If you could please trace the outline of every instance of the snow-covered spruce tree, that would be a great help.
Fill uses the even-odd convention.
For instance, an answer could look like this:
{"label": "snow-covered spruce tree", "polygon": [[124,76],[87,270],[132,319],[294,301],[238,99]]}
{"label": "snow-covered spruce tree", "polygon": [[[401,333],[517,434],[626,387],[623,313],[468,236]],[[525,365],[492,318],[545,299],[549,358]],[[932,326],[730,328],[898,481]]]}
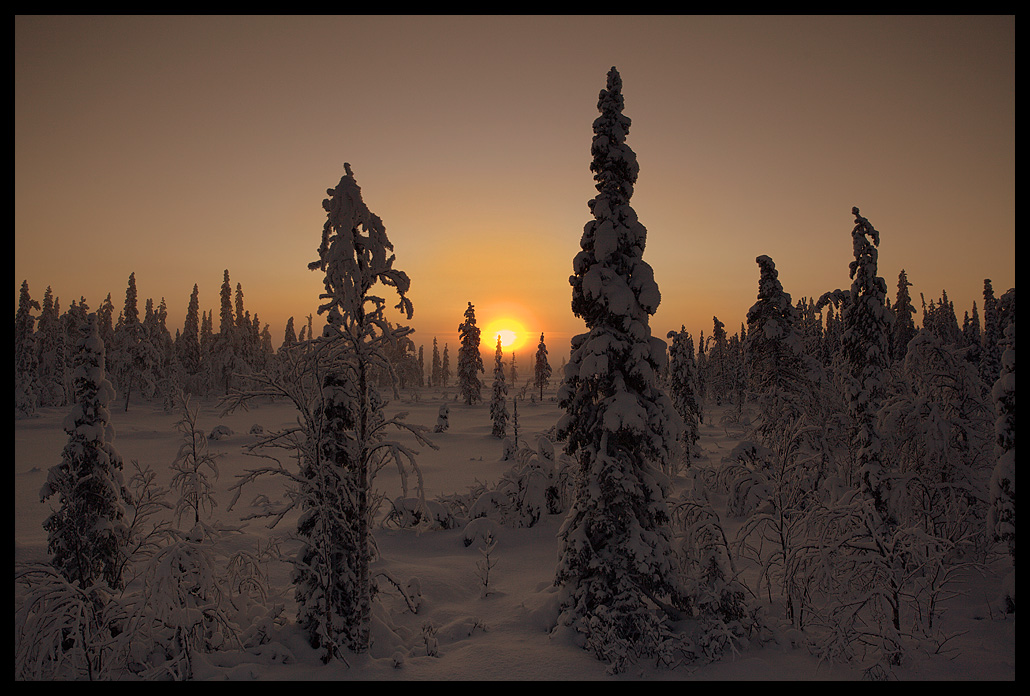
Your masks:
{"label": "snow-covered spruce tree", "polygon": [[841,489],[829,506],[816,506],[812,522],[824,542],[812,548],[823,558],[832,551],[832,564],[814,563],[812,592],[820,591],[823,602],[811,623],[820,625],[819,651],[826,657],[852,659],[865,652],[882,670],[899,664],[905,653],[910,616],[902,617],[913,582],[918,581],[918,568],[927,567],[922,552],[936,553],[936,549],[916,548],[920,534],[902,523],[898,500],[901,490],[893,485],[897,474],[890,469],[890,452],[886,451],[878,420],[887,393],[890,338],[894,316],[886,302],[886,284],[877,274],[879,233],[854,207],[855,225],[852,231],[854,259],[850,264],[851,290],[824,294],[819,304],[831,300],[840,307],[842,375],[853,449],[852,470],[840,472],[853,486]]}
{"label": "snow-covered spruce tree", "polygon": [[184,371],[187,379],[194,377],[200,369],[201,354],[200,341],[199,287],[195,284],[191,294],[184,323],[183,331],[176,346],[178,355],[178,360]]}
{"label": "snow-covered spruce tree", "polygon": [[220,319],[219,332],[212,336],[208,367],[211,374],[212,382],[223,385],[224,393],[228,394],[233,384],[233,374],[240,368],[242,360],[235,320],[233,312],[232,291],[228,269],[224,269],[223,280],[220,290]]}
{"label": "snow-covered spruce tree", "polygon": [[571,356],[558,402],[566,411],[557,425],[558,438],[566,440],[566,452],[577,459],[580,481],[573,503],[559,534],[560,551],[555,580],[560,589],[560,611],[556,627],[569,627],[581,637],[582,645],[619,672],[639,656],[668,657],[669,617],[689,604],[674,574],[663,471],[679,434],[680,421],[669,398],[657,387],[657,374],[666,360],[665,342],[651,337],[647,318],[656,311],[661,296],[650,266],[643,260],[646,232],[629,203],[638,171],[635,153],[625,142],[631,119],[623,115],[622,78],[613,66],[598,100],[599,117],[593,122],[592,169],[598,193],[588,204],[594,218],[585,225],[571,278],[573,312],[586,323],[587,332],[573,338]]}
{"label": "snow-covered spruce tree", "polygon": [[721,404],[723,399],[728,398],[732,390],[731,358],[727,334],[725,330],[725,324],[713,315],[713,334],[708,338],[707,351],[707,375],[705,380],[709,390],[709,397],[714,399],[717,404]]}
{"label": "snow-covered spruce tree", "polygon": [[505,438],[509,415],[507,409],[506,400],[508,389],[504,373],[504,367],[502,357],[502,349],[499,335],[496,342],[494,377],[492,388],[492,396],[490,406],[490,414],[492,422],[492,435],[499,438]]}
{"label": "snow-covered spruce tree", "polygon": [[441,358],[437,342],[437,338],[434,335],[433,342],[433,349],[431,366],[430,383],[431,386],[436,387],[442,386],[442,367]]}
{"label": "snow-covered spruce tree", "polygon": [[448,384],[452,375],[450,368],[450,361],[448,344],[445,344],[443,352],[441,370],[441,383],[445,388]]}
{"label": "snow-covered spruce tree", "polygon": [[16,417],[29,417],[35,415],[40,395],[40,388],[37,377],[38,365],[37,339],[35,329],[36,317],[30,312],[41,309],[39,302],[31,298],[27,281],[23,281],[20,289],[19,302],[15,318],[15,353],[14,357],[15,411]]}
{"label": "snow-covered spruce tree", "polygon": [[284,339],[279,349],[279,353],[282,353],[291,349],[298,341],[298,340],[294,326],[294,318],[292,316],[288,318],[284,333]]}
{"label": "snow-covered spruce tree", "polygon": [[744,351],[751,388],[759,400],[761,409],[758,423],[755,429],[760,441],[767,447],[778,441],[789,423],[801,417],[805,401],[809,399],[804,370],[805,355],[801,336],[796,328],[797,319],[790,295],[784,291],[773,261],[770,257],[763,255],[755,258],[760,270],[759,285],[757,300],[747,312],[747,337],[744,344]]}
{"label": "snow-covered spruce tree", "polygon": [[318,417],[324,422],[320,440],[316,443],[320,462],[310,462],[303,475],[310,481],[308,509],[303,513],[297,530],[308,542],[300,557],[296,574],[298,620],[314,646],[322,649],[326,662],[346,648],[358,653],[369,650],[372,603],[372,579],[370,571],[370,491],[382,404],[371,378],[375,369],[390,369],[383,350],[411,332],[407,327],[392,328],[385,319],[385,299],[369,294],[376,282],[395,289],[399,299],[396,307],[410,320],[413,305],[406,296],[410,283],[407,275],[393,267],[395,256],[382,221],[366,207],[349,164],[345,164],[345,175],[322,203],[327,215],[318,252],[320,258],[308,267],[326,274],[319,312],[327,317],[319,343],[340,346],[341,361],[325,375]]}
{"label": "snow-covered spruce tree", "polygon": [[108,406],[114,396],[114,391],[104,372],[104,345],[100,339],[95,315],[91,315],[90,320],[81,330],[73,368],[74,403],[63,424],[69,439],[63,450],[61,462],[49,470],[47,480],[40,490],[41,501],[57,496],[59,506],[44,522],[53,565],[70,582],[77,582],[83,590],[100,581],[113,589],[121,589],[127,531],[123,521],[129,497],[123,477],[121,456],[113,445],[114,434]]}
{"label": "snow-covered spruce tree", "polygon": [[40,388],[40,406],[62,406],[66,405],[65,382],[65,336],[60,316],[59,302],[53,297],[52,289],[48,286],[45,292],[39,317],[37,333],[37,371]]}
{"label": "snow-covered spruce tree", "polygon": [[698,454],[699,427],[704,420],[698,383],[697,368],[691,335],[682,326],[679,332],[669,331],[668,336],[671,340],[669,352],[669,391],[674,405],[684,424],[682,438],[686,467],[690,466],[691,458]]}
{"label": "snow-covered spruce tree", "polygon": [[991,279],[985,279],[983,293],[983,318],[982,347],[979,368],[981,379],[985,386],[985,391],[990,390],[1000,374],[1002,349],[1001,345],[1004,329],[999,316],[998,301],[995,296]]}
{"label": "snow-covered spruce tree", "polygon": [[[413,308],[406,295],[410,283],[406,274],[393,268],[395,258],[383,222],[366,207],[348,163],[344,175],[322,204],[327,213],[317,259],[308,268],[325,272],[325,287],[318,313],[328,315],[322,334],[300,350],[286,350],[275,370],[249,375],[255,386],[229,396],[229,411],[244,405],[253,398],[287,398],[299,411],[298,426],[268,435],[249,450],[264,457],[271,448],[287,449],[301,466],[295,475],[282,466],[251,470],[234,486],[236,503],[244,485],[267,473],[287,477],[289,502],[270,506],[258,514],[279,521],[289,510],[301,508],[297,532],[302,544],[295,561],[294,580],[298,613],[297,622],[325,661],[343,657],[343,650],[368,651],[374,585],[369,566],[371,561],[372,483],[376,472],[391,461],[397,464],[406,497],[408,468],[418,474],[414,451],[402,444],[382,438],[387,427],[402,428],[420,444],[435,447],[425,436],[426,429],[404,423],[399,416],[387,420],[382,413],[383,402],[373,382],[376,371],[392,374],[387,350],[411,332],[409,327],[394,327],[384,318],[386,300],[369,292],[376,283],[394,288],[400,298],[396,308],[410,319]],[[425,500],[419,484],[418,498]]]}
{"label": "snow-covered spruce tree", "polygon": [[517,381],[518,375],[516,363],[516,356],[514,352],[512,352],[510,365],[510,369],[509,380],[513,388],[517,388]]}
{"label": "snow-covered spruce tree", "polygon": [[1002,600],[1008,613],[1015,613],[1016,514],[1015,503],[1016,486],[1015,457],[1016,434],[1015,411],[1015,360],[1016,344],[1015,321],[1006,326],[999,379],[993,385],[992,393],[995,405],[995,437],[997,457],[990,482],[988,501],[988,531],[992,540],[1005,544],[1011,563],[1011,574],[1006,577]]}
{"label": "snow-covered spruce tree", "polygon": [[552,371],[547,359],[547,350],[544,339],[544,333],[541,333],[535,358],[534,373],[534,385],[539,389],[540,399],[542,402],[544,389],[549,385]]}
{"label": "snow-covered spruce tree", "polygon": [[485,371],[480,350],[480,330],[476,325],[474,306],[469,302],[465,314],[465,320],[458,328],[461,345],[459,349],[457,371],[458,384],[461,397],[468,406],[481,401],[481,383],[477,374]]}
{"label": "snow-covered spruce tree", "polygon": [[907,277],[906,271],[902,269],[899,274],[896,299],[893,309],[896,317],[892,336],[892,359],[897,362],[904,359],[908,344],[915,335],[916,331],[913,318],[916,311],[912,304],[911,297],[908,289],[912,284]]}
{"label": "snow-covered spruce tree", "polygon": [[894,316],[886,301],[886,283],[877,274],[879,233],[854,206],[855,226],[852,231],[854,259],[849,265],[852,282],[849,302],[845,302],[842,312],[843,331],[841,348],[848,372],[847,399],[857,429],[855,439],[857,450],[860,488],[872,501],[881,522],[890,525],[892,514],[889,508],[889,481],[883,467],[882,442],[876,426],[877,413],[885,393],[890,351],[890,339]]}

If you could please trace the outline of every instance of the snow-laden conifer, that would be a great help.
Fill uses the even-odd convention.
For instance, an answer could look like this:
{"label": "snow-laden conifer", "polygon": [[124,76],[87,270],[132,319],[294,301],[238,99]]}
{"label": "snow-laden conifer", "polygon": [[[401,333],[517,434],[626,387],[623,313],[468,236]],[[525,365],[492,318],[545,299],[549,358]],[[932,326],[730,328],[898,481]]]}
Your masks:
{"label": "snow-laden conifer", "polygon": [[56,497],[58,505],[44,523],[54,567],[70,582],[78,581],[82,589],[101,581],[116,590],[121,587],[127,531],[123,520],[128,497],[122,470],[122,458],[113,443],[114,435],[108,407],[114,395],[114,391],[104,372],[104,346],[99,336],[95,315],[91,315],[90,321],[81,328],[73,369],[74,403],[63,424],[69,439],[62,452],[60,463],[50,468],[47,479],[40,491],[41,501]]}
{"label": "snow-laden conifer", "polygon": [[982,347],[979,368],[980,375],[986,389],[990,389],[997,379],[1001,369],[1002,341],[1004,333],[1004,329],[999,313],[998,301],[995,296],[991,279],[985,279],[983,290],[983,318]]}
{"label": "snow-laden conifer", "polygon": [[461,396],[467,405],[471,405],[480,401],[482,385],[477,374],[485,371],[480,350],[480,330],[477,326],[473,303],[469,302],[465,314],[465,319],[458,327],[460,342],[457,369],[458,384]]}
{"label": "snow-laden conifer", "polygon": [[637,656],[660,656],[666,653],[670,614],[684,604],[684,595],[674,575],[663,469],[669,460],[681,425],[670,400],[657,386],[658,373],[666,361],[665,342],[651,336],[647,318],[657,310],[661,297],[650,266],[642,258],[647,234],[629,203],[638,171],[635,153],[625,142],[631,120],[623,114],[622,78],[613,66],[598,100],[599,117],[593,122],[592,165],[598,194],[588,204],[594,218],[585,225],[571,278],[573,312],[586,323],[587,332],[572,338],[572,352],[558,400],[565,411],[557,427],[559,437],[566,439],[566,451],[577,459],[580,484],[560,534],[560,549],[555,581],[561,592],[559,626],[568,626],[581,636],[584,646],[618,672]]}
{"label": "snow-laden conifer", "polygon": [[436,387],[442,386],[442,368],[441,357],[436,337],[434,335],[433,342],[433,347],[430,380],[430,385]]}
{"label": "snow-laden conifer", "polygon": [[889,481],[883,465],[882,441],[876,425],[877,414],[886,391],[891,337],[894,315],[887,305],[886,284],[877,274],[879,233],[854,206],[855,225],[852,232],[854,258],[849,265],[852,282],[849,299],[842,309],[842,350],[848,373],[847,398],[856,429],[855,442],[857,450],[858,477],[862,491],[871,499],[882,522],[887,523],[891,516],[889,509]]}
{"label": "snow-laden conifer", "polygon": [[317,259],[308,267],[325,273],[319,313],[327,316],[321,335],[301,349],[282,352],[276,370],[249,375],[254,385],[246,391],[230,394],[230,410],[258,397],[285,398],[299,410],[298,426],[267,434],[248,451],[265,456],[276,448],[286,449],[301,464],[296,474],[281,466],[251,470],[234,486],[236,503],[244,485],[267,473],[285,477],[289,483],[287,503],[266,506],[259,514],[278,521],[291,510],[300,509],[297,531],[301,544],[293,566],[298,625],[325,662],[344,655],[344,651],[365,652],[370,646],[374,586],[371,571],[372,482],[377,471],[386,464],[396,463],[406,497],[409,471],[419,476],[418,499],[425,500],[413,451],[406,446],[383,438],[386,427],[402,428],[420,444],[434,446],[424,436],[425,428],[405,424],[400,415],[387,419],[382,412],[383,400],[375,386],[375,373],[393,374],[387,351],[412,330],[391,325],[385,317],[386,299],[370,293],[376,283],[395,290],[399,300],[395,307],[408,319],[412,314],[407,275],[393,267],[395,256],[382,221],[366,207],[349,165],[345,164],[345,175],[322,203],[327,215]]}
{"label": "snow-laden conifer", "polygon": [[896,298],[893,308],[895,315],[895,322],[892,335],[892,359],[897,362],[904,358],[908,344],[915,335],[916,331],[913,318],[916,311],[912,304],[911,297],[908,289],[912,284],[907,277],[906,271],[902,269],[899,273]]}
{"label": "snow-laden conifer", "polygon": [[57,301],[53,296],[50,286],[45,291],[38,322],[36,347],[38,351],[37,366],[37,373],[40,390],[40,406],[62,406],[66,405],[65,380],[65,335],[60,317],[60,309]]}
{"label": "snow-laden conifer", "polygon": [[544,333],[541,333],[535,358],[534,371],[534,385],[539,389],[540,399],[543,400],[543,393],[545,388],[549,385],[552,372],[552,369],[547,358],[547,348],[544,339]]}
{"label": "snow-laden conifer", "polygon": [[192,291],[188,305],[183,330],[178,343],[177,348],[179,362],[188,377],[195,376],[200,369],[201,354],[200,341],[200,326],[199,287],[195,284]]}
{"label": "snow-laden conifer", "polygon": [[789,294],[784,291],[774,263],[770,257],[763,255],[755,258],[760,270],[757,300],[747,312],[748,329],[744,348],[751,388],[759,400],[761,411],[756,429],[763,444],[770,446],[788,426],[789,422],[800,417],[805,402],[809,397],[805,377],[805,355],[801,336],[796,327],[797,316]]}
{"label": "snow-laden conifer", "polygon": [[508,388],[504,373],[501,342],[498,335],[495,352],[494,378],[492,388],[492,396],[490,406],[490,414],[492,422],[492,435],[499,438],[505,438],[509,416],[506,405]]}
{"label": "snow-laden conifer", "polygon": [[714,399],[717,404],[721,404],[723,400],[729,397],[733,386],[731,359],[728,336],[725,330],[725,324],[713,315],[713,334],[707,339],[706,350],[706,359],[705,363],[707,368],[705,380],[709,397]]}
{"label": "snow-laden conifer", "polygon": [[1011,561],[1011,571],[1005,582],[1003,601],[1007,612],[1015,613],[1016,511],[1015,505],[1016,475],[1015,371],[1016,343],[1015,322],[1011,321],[1006,327],[1001,360],[1000,374],[992,389],[996,418],[994,426],[997,459],[991,476],[988,499],[988,530],[992,540],[1003,543]]}
{"label": "snow-laden conifer", "polygon": [[685,465],[689,467],[691,459],[698,454],[699,427],[703,420],[703,411],[698,379],[696,359],[694,353],[692,336],[681,326],[680,332],[670,331],[667,337],[671,339],[669,354],[669,391],[674,405],[684,424],[681,440],[683,444]]}
{"label": "snow-laden conifer", "polygon": [[224,394],[228,394],[233,384],[233,375],[240,369],[242,360],[239,342],[239,333],[236,329],[236,318],[233,313],[232,290],[228,268],[223,271],[223,280],[220,290],[220,311],[219,332],[212,336],[209,366],[213,381],[223,387]]}

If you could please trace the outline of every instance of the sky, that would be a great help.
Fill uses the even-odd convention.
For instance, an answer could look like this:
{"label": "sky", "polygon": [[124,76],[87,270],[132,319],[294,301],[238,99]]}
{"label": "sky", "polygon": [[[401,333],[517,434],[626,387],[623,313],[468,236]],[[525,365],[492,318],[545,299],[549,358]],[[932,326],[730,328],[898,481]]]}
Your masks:
{"label": "sky", "polygon": [[[382,219],[396,251],[396,267],[410,275],[415,345],[458,345],[458,328],[471,301],[481,329],[501,319],[520,323],[529,341],[515,353],[527,370],[541,331],[555,365],[584,324],[571,313],[569,277],[594,193],[589,149],[598,96],[612,65],[621,73],[630,145],[641,167],[631,204],[649,233],[643,259],[651,264],[663,298],[650,327],[659,338],[680,327],[709,337],[716,315],[734,334],[757,297],[759,255],[770,255],[794,301],[850,285],[852,206],[880,232],[879,271],[893,300],[900,270],[906,270],[914,300],[937,300],[945,290],[958,315],[982,305],[983,280],[990,277],[997,296],[1014,285],[1014,16],[148,16],[15,17],[15,306],[23,280],[37,301],[49,285],[64,309],[82,297],[95,310],[107,295],[121,309],[130,272],[135,274],[141,312],[146,298],[168,303],[170,331],[181,329],[194,283],[203,309],[217,312],[224,269],[279,346],[289,316],[299,325],[316,312],[323,279],[306,265],[316,259],[325,215],[321,202],[350,164],[368,207]],[[484,336],[484,350],[492,354],[494,337]]]}

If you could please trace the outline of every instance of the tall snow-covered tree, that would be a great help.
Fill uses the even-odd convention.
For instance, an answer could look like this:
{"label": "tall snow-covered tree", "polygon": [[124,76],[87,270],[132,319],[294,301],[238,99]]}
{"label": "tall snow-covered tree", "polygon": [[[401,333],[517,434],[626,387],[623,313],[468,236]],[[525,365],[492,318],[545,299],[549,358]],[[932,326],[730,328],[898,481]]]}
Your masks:
{"label": "tall snow-covered tree", "polygon": [[180,337],[177,348],[179,361],[188,377],[196,375],[200,368],[201,355],[200,340],[200,324],[199,291],[198,285],[195,283],[190,297],[185,318],[183,331]]}
{"label": "tall snow-covered tree", "polygon": [[897,361],[903,361],[908,344],[915,335],[916,331],[913,318],[916,311],[912,304],[911,296],[908,289],[912,284],[907,277],[906,271],[901,269],[898,279],[896,300],[893,307],[896,318],[892,335],[892,360]]}
{"label": "tall snow-covered tree", "polygon": [[979,369],[981,379],[988,390],[995,383],[1000,373],[1002,349],[1001,344],[1004,328],[999,316],[998,302],[990,279],[985,279],[983,291],[983,319],[982,346]]}
{"label": "tall snow-covered tree", "polygon": [[60,317],[59,303],[53,296],[50,286],[45,291],[38,322],[37,337],[37,373],[40,389],[40,406],[62,406],[66,405],[65,380],[65,333]]}
{"label": "tall snow-covered tree", "polygon": [[442,367],[441,358],[437,342],[437,338],[434,335],[433,342],[433,348],[430,380],[431,386],[438,387],[442,385]]}
{"label": "tall snow-covered tree", "polygon": [[509,415],[507,409],[506,399],[508,388],[505,377],[501,341],[498,335],[495,352],[494,378],[492,388],[492,396],[490,406],[490,414],[492,422],[492,435],[499,438],[505,438]]}
{"label": "tall snow-covered tree", "polygon": [[804,377],[804,349],[801,336],[796,327],[797,316],[789,294],[784,291],[774,263],[770,257],[763,255],[755,258],[760,270],[759,286],[757,300],[747,312],[747,336],[744,347],[751,387],[761,403],[760,423],[757,430],[767,446],[791,423],[800,416],[807,393]]}
{"label": "tall snow-covered tree", "polygon": [[576,459],[580,484],[559,535],[560,553],[554,582],[560,589],[560,612],[557,623],[579,633],[586,648],[618,672],[636,657],[662,655],[667,637],[670,607],[682,606],[685,596],[675,578],[663,470],[680,431],[680,421],[669,398],[657,387],[658,374],[666,362],[666,344],[650,335],[649,319],[662,299],[651,268],[642,258],[647,234],[629,202],[639,169],[634,151],[625,143],[631,120],[623,114],[622,80],[613,66],[598,100],[599,117],[593,122],[592,164],[597,195],[588,203],[593,218],[585,225],[571,278],[573,312],[586,323],[587,332],[572,338],[572,353],[558,402],[565,411],[558,424],[558,436],[566,440],[566,452]]}
{"label": "tall snow-covered tree", "polygon": [[510,369],[509,380],[513,388],[517,386],[517,382],[518,374],[516,363],[516,356],[513,351],[511,355]]}
{"label": "tall snow-covered tree", "polygon": [[1004,336],[999,377],[992,387],[996,418],[994,431],[997,457],[990,482],[988,501],[988,530],[992,540],[1004,543],[1012,564],[1011,574],[1006,579],[1003,599],[1007,613],[1015,613],[1016,511],[1015,503],[1016,487],[1016,473],[1015,370],[1016,344],[1015,321],[1007,325]]}
{"label": "tall snow-covered tree", "polygon": [[284,332],[284,339],[279,349],[280,353],[290,349],[298,340],[294,326],[294,318],[292,316],[288,318]]}
{"label": "tall snow-covered tree", "polygon": [[130,273],[128,281],[123,309],[115,328],[113,337],[114,347],[114,355],[113,364],[117,387],[124,395],[124,410],[128,410],[133,389],[142,386],[149,377],[150,360],[152,356],[146,339],[144,327],[139,316],[137,288],[134,273]]}
{"label": "tall snow-covered tree", "polygon": [[887,371],[890,353],[890,339],[894,316],[887,306],[886,283],[877,274],[879,233],[860,212],[857,207],[852,207],[855,223],[852,233],[854,259],[849,265],[851,281],[850,299],[842,309],[842,351],[848,370],[847,399],[857,430],[855,439],[860,487],[872,500],[881,522],[889,523],[891,516],[889,509],[889,482],[883,467],[882,442],[877,430],[876,419],[887,385]]}
{"label": "tall snow-covered tree", "polygon": [[707,371],[706,382],[709,394],[718,403],[729,396],[732,390],[733,383],[731,357],[728,336],[723,322],[719,320],[717,316],[713,316],[713,334],[709,336],[706,348],[706,361]]}
{"label": "tall snow-covered tree", "polygon": [[703,420],[703,413],[698,381],[698,371],[694,353],[692,336],[682,326],[679,332],[671,331],[667,334],[671,341],[669,352],[669,389],[673,404],[684,424],[682,438],[686,465],[689,466],[691,458],[698,453],[699,427]]}
{"label": "tall snow-covered tree", "polygon": [[541,402],[543,399],[543,393],[545,388],[549,385],[552,372],[550,365],[547,358],[547,350],[544,339],[544,333],[541,333],[535,358],[534,373],[534,384],[539,390]]}
{"label": "tall snow-covered tree", "polygon": [[236,318],[233,312],[233,304],[232,291],[228,269],[224,269],[223,280],[220,290],[220,320],[218,333],[212,336],[209,367],[213,372],[212,377],[224,387],[224,393],[228,394],[233,384],[233,375],[241,366],[241,351],[238,339],[239,333],[236,329]]}
{"label": "tall snow-covered tree", "polygon": [[113,445],[114,435],[108,406],[114,396],[114,391],[104,372],[104,344],[100,338],[95,315],[91,315],[90,321],[81,327],[73,369],[74,403],[64,422],[68,440],[62,452],[61,462],[49,470],[47,480],[40,490],[41,501],[57,496],[59,505],[44,523],[54,567],[70,582],[77,582],[84,590],[100,580],[115,590],[120,588],[128,530],[125,524],[125,507],[129,500],[123,477],[121,456]]}
{"label": "tall snow-covered tree", "polygon": [[441,383],[445,388],[448,384],[452,375],[450,368],[449,345],[445,343],[442,359],[441,372]]}
{"label": "tall snow-covered tree", "polygon": [[298,523],[298,532],[305,543],[295,569],[298,621],[314,647],[322,649],[325,661],[340,653],[341,648],[363,653],[370,647],[372,597],[370,496],[376,461],[381,457],[382,402],[372,381],[375,369],[390,370],[385,349],[411,333],[411,328],[392,326],[385,318],[386,299],[369,293],[377,283],[393,289],[399,298],[396,307],[410,320],[413,309],[406,295],[410,284],[407,274],[394,268],[393,248],[381,219],[367,208],[349,165],[345,164],[345,175],[322,203],[327,215],[317,259],[308,267],[326,273],[319,314],[326,314],[326,323],[315,349],[337,353],[338,358],[324,377],[318,415],[321,433],[317,443],[317,456],[309,459],[305,467],[307,509]]}
{"label": "tall snow-covered tree", "polygon": [[467,405],[471,405],[481,400],[481,391],[482,385],[477,374],[485,371],[480,350],[480,330],[477,326],[473,303],[469,302],[465,314],[465,321],[458,327],[460,342],[457,370],[458,384],[461,396]]}
{"label": "tall snow-covered tree", "polygon": [[40,310],[39,302],[31,298],[27,281],[23,281],[20,289],[19,302],[15,317],[15,350],[14,361],[15,407],[16,416],[34,416],[40,397],[40,388],[37,376],[38,368],[38,357],[37,340],[35,328],[36,318],[32,313],[33,309]]}

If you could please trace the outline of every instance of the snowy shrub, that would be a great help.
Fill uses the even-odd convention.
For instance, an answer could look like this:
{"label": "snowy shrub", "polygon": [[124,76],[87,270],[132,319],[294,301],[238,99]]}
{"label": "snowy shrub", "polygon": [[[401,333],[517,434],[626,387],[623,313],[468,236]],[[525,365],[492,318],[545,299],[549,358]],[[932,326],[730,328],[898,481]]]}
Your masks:
{"label": "snowy shrub", "polygon": [[505,437],[502,442],[502,450],[501,461],[510,461],[514,459],[516,455],[516,448],[512,439]]}
{"label": "snowy shrub", "polygon": [[688,613],[694,620],[681,645],[689,659],[715,660],[727,652],[735,652],[748,645],[751,638],[762,633],[763,625],[759,617],[760,607],[738,577],[731,550],[718,515],[710,505],[695,499],[688,494],[673,502],[671,507],[675,558],[691,601]]}
{"label": "snowy shrub", "polygon": [[468,510],[468,518],[487,517],[507,527],[530,527],[536,524],[544,513],[549,511],[556,496],[552,489],[553,468],[535,450],[524,448],[518,452],[518,462],[503,474],[494,488],[483,491]]}
{"label": "snowy shrub", "polygon": [[490,540],[496,539],[498,534],[499,524],[495,519],[488,517],[477,517],[471,519],[465,526],[462,535],[463,546],[468,547],[478,541],[485,544]]}
{"label": "snowy shrub", "polygon": [[805,550],[814,542],[809,537],[810,511],[819,492],[823,471],[818,449],[811,440],[818,435],[818,428],[808,427],[799,419],[792,422],[783,422],[784,429],[766,455],[766,464],[762,477],[764,487],[761,506],[753,506],[748,510],[735,538],[735,545],[741,557],[755,562],[759,570],[756,589],[760,591],[764,582],[769,600],[773,602],[773,583],[777,586],[777,600],[783,603],[784,617],[796,628],[803,628],[809,593],[807,584],[809,580],[804,570]]}
{"label": "snowy shrub", "polygon": [[15,569],[15,680],[99,680],[113,678],[124,666],[128,652],[125,609],[102,582],[83,588],[77,582],[69,582],[49,564],[18,564]]}
{"label": "snowy shrub", "polygon": [[442,433],[449,429],[449,406],[445,404],[440,406],[438,413],[437,422],[434,429],[434,433]]}
{"label": "snowy shrub", "polygon": [[211,431],[208,436],[208,439],[213,440],[221,440],[233,435],[233,431],[228,426],[222,425],[216,425]]}
{"label": "snowy shrub", "polygon": [[391,508],[384,518],[383,524],[400,528],[410,528],[420,526],[430,526],[442,529],[450,529],[455,527],[457,523],[453,515],[444,504],[437,501],[425,500],[415,497],[402,497],[395,498],[392,502]]}
{"label": "snowy shrub", "polygon": [[728,494],[727,509],[731,516],[740,517],[748,515],[766,505],[772,492],[772,485],[769,480],[768,471],[771,462],[772,452],[769,448],[747,441],[742,441],[723,459],[724,463],[718,470],[716,481],[719,487]]}
{"label": "snowy shrub", "polygon": [[222,574],[222,561],[218,560],[198,527],[193,532],[164,547],[150,560],[145,571],[142,601],[149,625],[146,631],[155,645],[163,649],[162,659],[150,669],[148,676],[155,677],[163,674],[177,680],[191,679],[193,675],[192,663],[195,653],[242,646],[238,628],[227,612],[228,594]]}

